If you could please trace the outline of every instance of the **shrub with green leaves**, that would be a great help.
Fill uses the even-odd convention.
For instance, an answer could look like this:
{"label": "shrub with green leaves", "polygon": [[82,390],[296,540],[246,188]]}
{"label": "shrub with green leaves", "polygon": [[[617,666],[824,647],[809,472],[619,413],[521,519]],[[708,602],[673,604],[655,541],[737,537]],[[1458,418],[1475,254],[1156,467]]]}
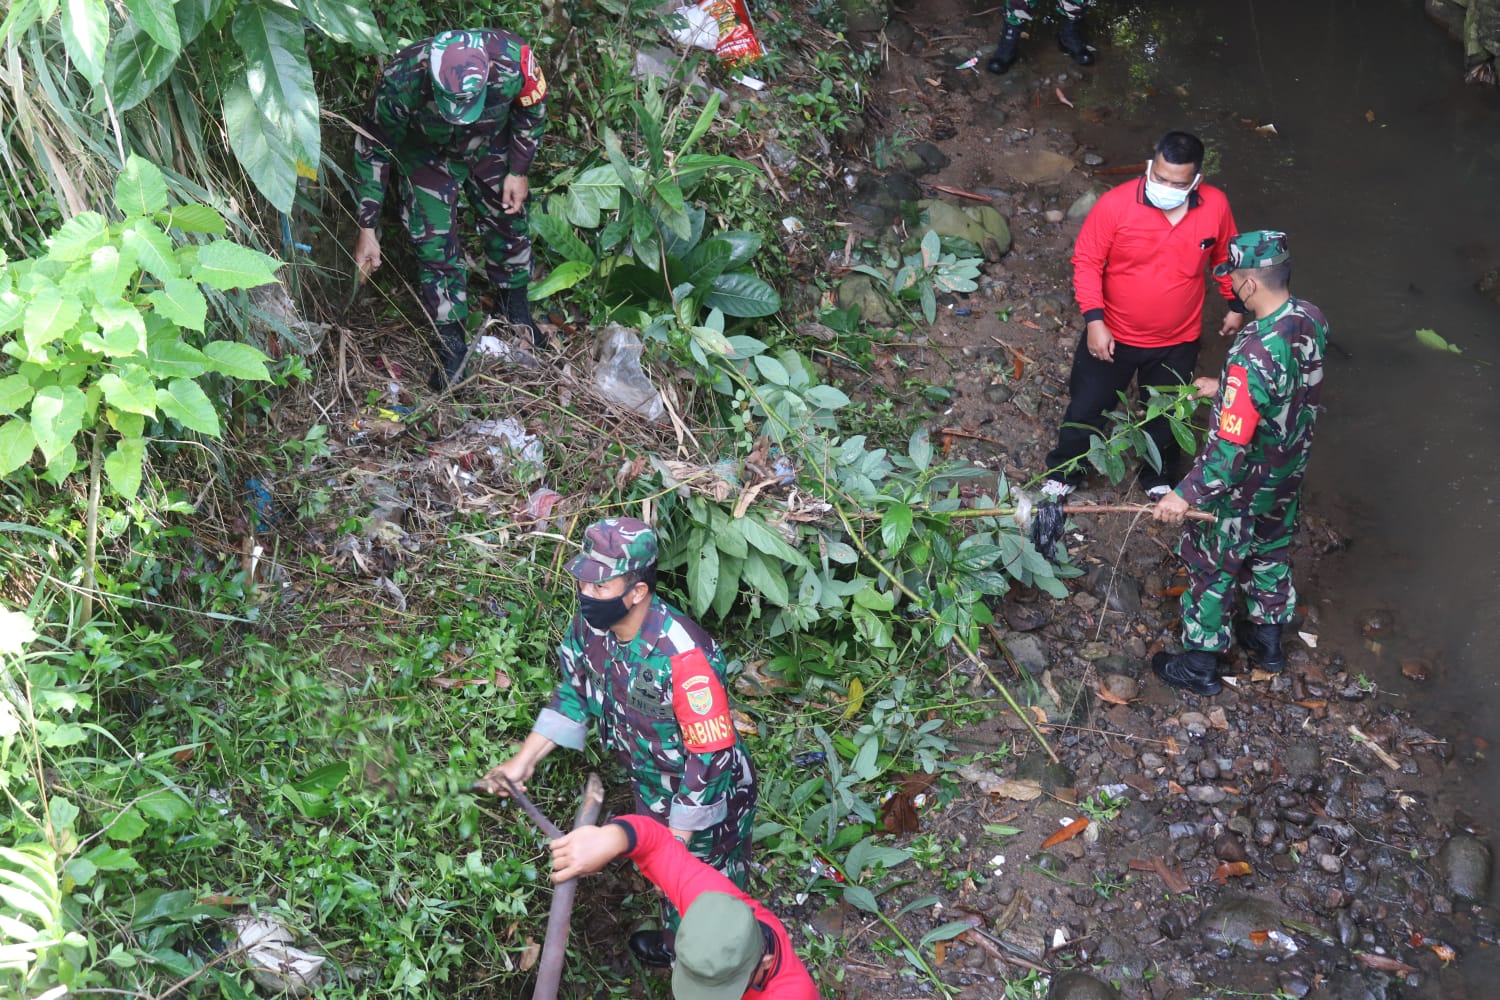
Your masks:
{"label": "shrub with green leaves", "polygon": [[80,469],[79,438],[91,441],[112,491],[128,499],[140,489],[147,442],[168,430],[168,421],[213,438],[221,434],[219,414],[200,381],[210,374],[267,381],[266,356],[247,344],[209,338],[206,288],[220,291],[253,287],[273,281],[277,260],[220,237],[200,243],[173,240],[172,232],[222,237],[226,223],[216,211],[201,205],[171,206],[161,170],[133,155],[115,185],[114,206],[122,218],[112,224],[98,211],[77,214],[49,236],[46,255],[0,265],[0,348],[10,359],[0,383],[0,476],[8,476],[40,454],[48,480],[59,484]]}

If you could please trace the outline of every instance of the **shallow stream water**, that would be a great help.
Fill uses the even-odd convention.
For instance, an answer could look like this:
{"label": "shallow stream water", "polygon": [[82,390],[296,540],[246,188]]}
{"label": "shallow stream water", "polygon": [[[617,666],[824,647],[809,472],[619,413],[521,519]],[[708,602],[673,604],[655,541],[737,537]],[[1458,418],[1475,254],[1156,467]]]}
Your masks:
{"label": "shallow stream water", "polygon": [[[1344,651],[1351,668],[1403,697],[1417,719],[1448,735],[1478,735],[1500,753],[1500,332],[1500,306],[1474,289],[1480,273],[1500,265],[1500,90],[1462,84],[1462,49],[1411,0],[1257,0],[1241,3],[1161,0],[1151,3],[1103,3],[1094,15],[1094,33],[1115,38],[1072,97],[1082,113],[1105,108],[1103,120],[1081,126],[1078,134],[1116,164],[1144,157],[1167,126],[1194,130],[1209,144],[1209,178],[1228,192],[1240,229],[1285,229],[1294,253],[1294,292],[1322,306],[1334,330],[1325,373],[1325,403],[1308,480],[1308,504],[1350,538],[1347,550],[1327,558],[1301,595],[1316,610],[1322,643]],[[1489,763],[1466,786],[1449,790],[1453,802],[1489,830],[1492,846],[1500,832],[1500,771]],[[1432,678],[1420,685],[1401,676],[1400,664],[1408,656],[1432,662]],[[1391,612],[1378,648],[1360,632],[1369,610]],[[1464,353],[1443,353],[1418,345],[1416,329],[1432,328]],[[1205,372],[1218,364],[1224,347],[1217,343],[1205,355]],[[1478,967],[1500,973],[1500,957],[1478,957]]]}

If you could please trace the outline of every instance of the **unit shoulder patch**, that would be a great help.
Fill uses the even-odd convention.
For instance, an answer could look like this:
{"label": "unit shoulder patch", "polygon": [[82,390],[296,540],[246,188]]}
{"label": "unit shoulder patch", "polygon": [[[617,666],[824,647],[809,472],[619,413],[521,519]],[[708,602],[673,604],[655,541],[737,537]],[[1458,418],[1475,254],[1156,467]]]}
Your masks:
{"label": "unit shoulder patch", "polygon": [[1234,444],[1245,445],[1251,441],[1260,419],[1249,390],[1247,369],[1243,365],[1231,364],[1226,374],[1218,433],[1219,438]]}
{"label": "unit shoulder patch", "polygon": [[707,753],[729,748],[736,743],[736,734],[731,716],[726,692],[701,649],[695,648],[671,657],[673,701],[674,712],[680,728],[685,749],[695,753]]}

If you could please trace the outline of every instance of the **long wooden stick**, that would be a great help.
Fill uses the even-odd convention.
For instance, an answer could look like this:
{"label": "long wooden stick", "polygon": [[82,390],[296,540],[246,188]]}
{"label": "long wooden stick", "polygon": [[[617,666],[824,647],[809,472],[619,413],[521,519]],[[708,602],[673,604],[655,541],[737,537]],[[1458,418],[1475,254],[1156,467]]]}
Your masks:
{"label": "long wooden stick", "polygon": [[[555,887],[552,899],[542,953],[538,965],[538,979],[532,995],[534,1000],[555,1000],[559,989],[570,931],[570,919],[577,888],[577,881],[575,877]],[[573,824],[573,829],[592,824],[597,820],[603,801],[602,781],[596,773],[590,773]]]}

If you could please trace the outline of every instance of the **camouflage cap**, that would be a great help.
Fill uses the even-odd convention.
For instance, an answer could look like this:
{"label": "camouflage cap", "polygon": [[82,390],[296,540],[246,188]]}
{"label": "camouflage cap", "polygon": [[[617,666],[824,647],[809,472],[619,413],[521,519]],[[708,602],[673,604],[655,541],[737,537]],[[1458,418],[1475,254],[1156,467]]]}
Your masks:
{"label": "camouflage cap", "polygon": [[684,915],[674,943],[676,958],[672,978],[672,995],[679,1000],[738,1000],[744,995],[756,967],[763,955],[764,943],[759,924],[749,905],[728,893],[710,891],[697,896]]}
{"label": "camouflage cap", "polygon": [[1262,230],[1236,234],[1229,243],[1227,260],[1213,269],[1215,276],[1225,276],[1235,270],[1264,268],[1291,260],[1284,232]]}
{"label": "camouflage cap", "polygon": [[433,37],[430,47],[430,62],[436,106],[441,117],[451,124],[472,124],[482,114],[489,75],[489,58],[480,40],[473,32],[452,30]]}
{"label": "camouflage cap", "polygon": [[567,571],[581,582],[598,583],[647,566],[657,561],[658,553],[656,536],[651,527],[639,519],[623,517],[599,521],[586,529],[581,553],[567,564]]}

